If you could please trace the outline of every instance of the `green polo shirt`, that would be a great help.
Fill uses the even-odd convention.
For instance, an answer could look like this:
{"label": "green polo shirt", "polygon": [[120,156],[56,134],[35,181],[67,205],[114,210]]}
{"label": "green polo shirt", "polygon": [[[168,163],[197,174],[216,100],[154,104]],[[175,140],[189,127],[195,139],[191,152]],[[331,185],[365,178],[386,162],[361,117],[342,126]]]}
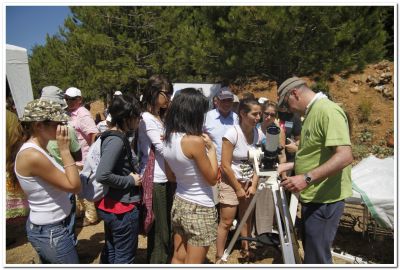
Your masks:
{"label": "green polo shirt", "polygon": [[[64,165],[62,161],[60,153],[57,142],[56,140],[50,140],[47,145],[47,150],[50,154],[57,162],[59,164],[62,166]],[[78,141],[75,129],[72,127],[68,125],[68,133],[70,137],[70,152],[73,153],[79,151],[80,149],[79,141]]]}
{"label": "green polo shirt", "polygon": [[[312,104],[307,115],[305,117],[302,128],[300,145],[295,160],[295,171],[297,175],[306,173],[318,167],[330,159],[334,152],[333,146],[351,145],[347,118],[343,110],[335,103],[326,98],[316,101]],[[312,184],[300,193],[300,198],[301,202],[326,203],[336,202],[352,195],[351,172],[351,164],[339,172],[318,183]]]}

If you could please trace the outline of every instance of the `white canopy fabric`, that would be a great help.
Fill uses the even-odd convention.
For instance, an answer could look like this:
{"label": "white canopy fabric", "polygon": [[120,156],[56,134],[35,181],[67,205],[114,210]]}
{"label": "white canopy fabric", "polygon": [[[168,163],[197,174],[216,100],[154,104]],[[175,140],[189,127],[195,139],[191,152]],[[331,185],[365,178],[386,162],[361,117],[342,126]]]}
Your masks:
{"label": "white canopy fabric", "polygon": [[6,44],[6,74],[7,78],[11,91],[12,96],[16,107],[18,116],[22,117],[24,108],[29,101],[33,100],[33,97],[31,81],[28,63],[28,59],[27,50],[23,48],[12,45]]}
{"label": "white canopy fabric", "polygon": [[352,168],[352,172],[353,190],[354,190],[361,194],[362,199],[367,206],[372,216],[377,222],[380,225],[386,228],[393,229],[394,217],[394,197],[395,193],[394,174],[394,160],[393,156],[384,159],[380,159],[372,155],[371,155]]}

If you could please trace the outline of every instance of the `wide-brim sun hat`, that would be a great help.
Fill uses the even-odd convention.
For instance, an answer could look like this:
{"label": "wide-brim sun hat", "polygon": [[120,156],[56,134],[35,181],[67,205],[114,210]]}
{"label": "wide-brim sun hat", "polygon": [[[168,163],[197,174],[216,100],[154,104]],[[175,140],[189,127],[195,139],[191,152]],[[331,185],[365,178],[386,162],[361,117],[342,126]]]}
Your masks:
{"label": "wide-brim sun hat", "polygon": [[67,108],[67,104],[64,98],[64,94],[62,90],[56,86],[47,86],[43,88],[42,89],[40,100],[48,100],[56,102],[60,104],[63,108]]}
{"label": "wide-brim sun hat", "polygon": [[20,119],[21,122],[38,122],[45,121],[64,122],[68,122],[69,118],[64,109],[59,103],[49,100],[45,100],[35,99],[27,104],[24,109],[23,115]]}

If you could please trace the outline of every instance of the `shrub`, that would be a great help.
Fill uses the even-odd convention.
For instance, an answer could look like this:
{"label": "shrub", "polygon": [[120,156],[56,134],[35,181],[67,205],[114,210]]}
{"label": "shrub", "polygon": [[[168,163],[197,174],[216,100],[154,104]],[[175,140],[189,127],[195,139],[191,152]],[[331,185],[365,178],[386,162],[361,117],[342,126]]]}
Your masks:
{"label": "shrub", "polygon": [[364,158],[368,157],[370,154],[369,147],[367,145],[359,144],[354,144],[352,148],[354,159],[358,161],[362,160]]}
{"label": "shrub", "polygon": [[322,92],[330,98],[329,90],[329,86],[326,80],[319,80],[317,81],[311,85],[311,89],[316,93],[318,92]]}
{"label": "shrub", "polygon": [[358,107],[359,117],[359,121],[360,123],[364,122],[368,122],[372,111],[372,101],[368,99],[363,99],[359,105]]}
{"label": "shrub", "polygon": [[361,143],[371,143],[373,138],[373,132],[366,128],[364,128],[358,136],[358,141]]}

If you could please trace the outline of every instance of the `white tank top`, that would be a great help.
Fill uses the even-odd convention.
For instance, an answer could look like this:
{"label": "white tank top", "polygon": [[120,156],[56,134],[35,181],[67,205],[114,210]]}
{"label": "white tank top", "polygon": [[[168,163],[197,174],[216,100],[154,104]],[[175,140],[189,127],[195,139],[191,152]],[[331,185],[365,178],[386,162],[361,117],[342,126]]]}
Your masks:
{"label": "white tank top", "polygon": [[164,157],[170,167],[176,176],[176,182],[177,184],[176,195],[185,200],[207,207],[214,207],[212,187],[205,181],[194,160],[187,158],[182,151],[181,145],[181,141],[184,135],[181,133],[171,133],[171,143],[169,144],[164,143]]}
{"label": "white tank top", "polygon": [[[16,164],[15,162],[14,170],[22,189],[27,196],[27,199],[29,203],[30,211],[29,219],[32,223],[38,225],[43,225],[55,223],[63,220],[70,214],[71,208],[71,203],[67,192],[63,191],[40,178],[41,177],[28,177],[20,175],[16,170]],[[28,148],[33,148],[40,152],[54,164],[60,171],[64,172],[64,168],[60,165],[41,148],[35,144],[27,142],[22,145],[17,155],[24,150]]]}

